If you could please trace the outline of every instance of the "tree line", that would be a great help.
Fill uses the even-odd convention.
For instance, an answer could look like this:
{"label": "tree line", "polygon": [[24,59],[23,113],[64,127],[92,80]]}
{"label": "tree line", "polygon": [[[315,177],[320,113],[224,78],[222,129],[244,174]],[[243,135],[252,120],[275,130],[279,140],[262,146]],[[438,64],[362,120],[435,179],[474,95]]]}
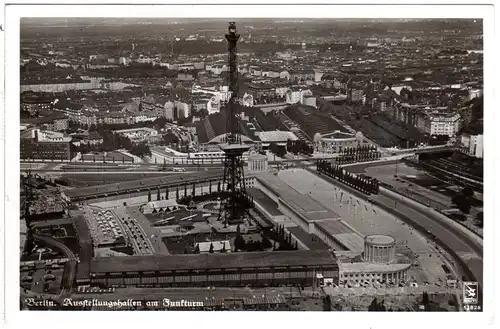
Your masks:
{"label": "tree line", "polygon": [[74,150],[78,152],[85,153],[95,151],[103,152],[107,152],[114,151],[118,149],[124,149],[136,156],[142,158],[145,156],[151,156],[151,152],[149,147],[146,142],[134,143],[126,136],[116,133],[102,126],[98,126],[96,131],[102,138],[103,142],[98,145],[92,145],[89,143],[74,147]]}
{"label": "tree line", "polygon": [[365,176],[355,175],[347,171],[338,165],[332,165],[332,163],[325,160],[317,160],[317,171],[324,174],[337,179],[343,183],[356,189],[368,195],[373,194],[378,194],[379,188],[379,183],[376,179],[369,177]]}
{"label": "tree line", "polygon": [[360,162],[371,161],[376,160],[381,158],[381,152],[379,152],[375,146],[371,145],[359,145],[356,147],[348,147],[343,150],[335,160],[337,164],[346,164]]}
{"label": "tree line", "polygon": [[303,140],[299,140],[293,141],[289,140],[287,141],[287,145],[286,147],[289,152],[295,154],[293,155],[304,154],[309,156],[312,155],[314,151],[313,147],[304,141]]}

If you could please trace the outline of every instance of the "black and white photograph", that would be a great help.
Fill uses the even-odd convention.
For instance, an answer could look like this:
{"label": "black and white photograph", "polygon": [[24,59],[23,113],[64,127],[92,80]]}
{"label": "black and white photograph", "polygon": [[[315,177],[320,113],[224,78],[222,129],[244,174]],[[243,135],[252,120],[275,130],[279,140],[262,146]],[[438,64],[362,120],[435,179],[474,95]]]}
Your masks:
{"label": "black and white photograph", "polygon": [[[494,81],[485,79],[486,28],[491,37],[491,15],[487,26],[484,14],[432,14],[432,6],[420,11],[432,17],[415,17],[403,9],[400,14],[368,16],[354,9],[341,17],[333,4],[330,16],[312,17],[298,9],[287,15],[288,5],[260,16],[258,11],[212,5],[189,16],[160,14],[150,7],[151,16],[123,7],[88,10],[81,14],[45,11],[43,17],[18,13],[17,44],[5,43],[7,61],[15,54],[10,70],[19,78],[5,81],[10,104],[6,109],[5,157],[14,170],[5,172],[5,179],[18,184],[15,196],[6,184],[17,212],[10,214],[5,234],[20,239],[6,257],[15,258],[18,284],[6,282],[20,297],[13,307],[23,315],[35,311],[174,311],[371,312],[454,312],[483,313],[493,294],[493,257],[484,260],[483,238],[493,245],[493,206],[494,194],[491,171],[485,176],[487,162],[492,163],[495,146],[486,147],[485,122],[494,108],[491,96]],[[16,94],[9,94],[7,84],[14,85]]]}

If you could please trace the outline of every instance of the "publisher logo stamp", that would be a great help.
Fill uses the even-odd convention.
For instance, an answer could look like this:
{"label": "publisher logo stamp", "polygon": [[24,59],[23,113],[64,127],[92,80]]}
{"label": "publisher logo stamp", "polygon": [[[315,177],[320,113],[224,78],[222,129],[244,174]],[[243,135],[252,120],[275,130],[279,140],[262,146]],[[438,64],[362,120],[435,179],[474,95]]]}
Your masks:
{"label": "publisher logo stamp", "polygon": [[466,308],[473,307],[478,305],[478,283],[476,282],[464,282],[463,285],[463,301],[464,305]]}

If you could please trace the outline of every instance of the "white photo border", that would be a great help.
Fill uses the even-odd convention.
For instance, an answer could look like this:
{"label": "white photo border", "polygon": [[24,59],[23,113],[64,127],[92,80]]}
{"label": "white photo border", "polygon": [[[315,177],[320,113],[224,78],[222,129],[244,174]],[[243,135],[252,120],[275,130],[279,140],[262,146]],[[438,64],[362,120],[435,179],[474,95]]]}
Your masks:
{"label": "white photo border", "polygon": [[[491,325],[494,320],[495,293],[494,266],[498,253],[494,253],[495,227],[494,220],[496,213],[494,188],[497,181],[495,172],[498,156],[495,151],[495,141],[500,140],[494,95],[494,86],[498,85],[498,65],[494,63],[499,57],[498,48],[499,40],[494,40],[495,7],[487,2],[483,5],[465,5],[471,1],[453,1],[462,5],[396,5],[402,1],[380,1],[376,4],[366,5],[367,1],[353,1],[348,5],[333,5],[340,2],[331,1],[332,5],[241,5],[189,5],[200,1],[181,1],[186,5],[134,5],[132,1],[92,1],[93,5],[70,5],[86,1],[58,1],[67,5],[45,5],[47,1],[27,0],[21,5],[10,5],[5,7],[4,33],[5,37],[5,107],[2,118],[5,123],[4,139],[0,150],[5,156],[4,178],[5,200],[5,225],[3,233],[5,238],[5,297],[6,321],[9,326],[22,328],[39,327],[77,326],[82,327],[112,325],[141,327],[146,325],[159,326],[218,327],[223,326],[254,327],[289,326],[348,326],[368,328],[389,328],[433,326],[453,326],[473,328]],[[198,312],[194,314],[182,312],[42,312],[20,312],[19,307],[19,189],[19,58],[19,27],[21,17],[195,17],[240,18],[263,17],[298,18],[302,17],[315,18],[474,18],[483,19],[484,45],[484,73],[485,121],[484,132],[487,137],[484,148],[486,156],[485,169],[485,211],[489,218],[485,221],[484,256],[484,311],[480,313],[405,313],[395,312],[391,313],[321,312],[261,312],[257,314],[246,312]],[[234,1],[220,0],[216,3],[234,3]],[[280,2],[288,4],[298,1],[289,0]],[[130,3],[126,5],[108,5],[114,3]],[[162,3],[156,0],[149,3]]]}

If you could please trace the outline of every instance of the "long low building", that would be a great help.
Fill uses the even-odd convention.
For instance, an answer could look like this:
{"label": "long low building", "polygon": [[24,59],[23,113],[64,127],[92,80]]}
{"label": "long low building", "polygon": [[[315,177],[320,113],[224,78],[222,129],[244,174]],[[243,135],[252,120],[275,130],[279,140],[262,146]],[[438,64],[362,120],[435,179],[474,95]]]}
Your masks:
{"label": "long low building", "polygon": [[359,232],[342,220],[340,216],[315,200],[311,197],[300,193],[271,173],[259,173],[255,175],[256,179],[255,186],[276,203],[280,212],[294,221],[302,229],[310,234],[315,234],[333,250],[338,251],[351,251],[361,253],[364,248],[364,235]]}
{"label": "long low building", "polygon": [[271,173],[265,172],[256,174],[256,187],[258,188],[277,203],[281,212],[292,219],[308,233],[314,233],[314,221],[332,219],[340,219],[339,215],[319,203],[308,195],[301,194],[290,186]]}
{"label": "long low building", "polygon": [[62,193],[62,198],[69,202],[81,201],[90,199],[101,198],[116,195],[124,195],[133,193],[144,192],[160,188],[182,186],[202,181],[220,181],[223,173],[214,172],[210,172],[184,173],[159,177],[115,183],[68,190],[64,190]]}
{"label": "long low building", "polygon": [[78,252],[78,255],[80,262],[77,269],[76,276],[77,282],[82,276],[84,279],[88,276],[90,265],[91,260],[93,256],[93,243],[91,233],[87,222],[83,214],[75,207],[73,207],[68,210],[68,213],[72,220],[75,228],[80,248]]}
{"label": "long low building", "polygon": [[342,220],[324,220],[315,222],[315,233],[333,249],[336,250],[362,252],[364,249],[364,236],[359,232]]}
{"label": "long low building", "polygon": [[372,283],[376,281],[385,281],[387,282],[392,281],[397,284],[404,280],[408,280],[408,271],[412,265],[410,264],[387,264],[363,262],[339,263],[339,283],[342,284],[346,283],[357,284],[365,282]]}
{"label": "long low building", "polygon": [[[177,164],[184,165],[182,164],[192,165],[196,164],[207,165],[220,165],[224,163],[225,157],[225,153],[217,147],[217,151],[198,152],[182,153],[175,151],[165,147],[162,148],[158,147],[154,147],[150,149],[152,154],[151,158],[158,164],[164,163],[171,164]],[[248,162],[249,152],[244,152],[242,156],[244,162]]]}
{"label": "long low building", "polygon": [[78,283],[111,287],[134,286],[205,286],[209,285],[218,286],[265,285],[277,285],[296,284],[309,285],[313,284],[316,274],[322,274],[324,278],[338,279],[338,266],[335,256],[331,251],[325,250],[307,251],[306,250],[292,251],[256,252],[244,253],[214,253],[204,254],[135,256],[116,258],[94,258],[90,265],[89,281]]}

